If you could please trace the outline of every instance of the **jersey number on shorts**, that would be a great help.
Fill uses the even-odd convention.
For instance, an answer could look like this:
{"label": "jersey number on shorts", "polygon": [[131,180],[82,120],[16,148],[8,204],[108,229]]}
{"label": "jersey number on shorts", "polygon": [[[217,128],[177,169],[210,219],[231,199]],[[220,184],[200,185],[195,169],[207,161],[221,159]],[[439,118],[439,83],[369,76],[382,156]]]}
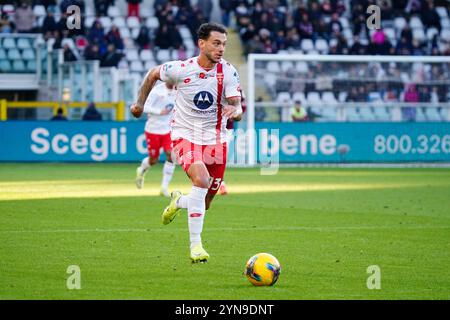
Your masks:
{"label": "jersey number on shorts", "polygon": [[222,180],[221,178],[216,178],[210,177],[210,189],[216,191],[214,190],[218,190],[221,184]]}

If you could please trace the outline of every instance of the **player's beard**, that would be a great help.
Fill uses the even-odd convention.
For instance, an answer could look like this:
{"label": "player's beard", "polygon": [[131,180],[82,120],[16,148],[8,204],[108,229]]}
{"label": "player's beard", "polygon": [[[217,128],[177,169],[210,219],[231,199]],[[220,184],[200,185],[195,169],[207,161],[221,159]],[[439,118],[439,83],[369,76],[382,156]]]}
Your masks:
{"label": "player's beard", "polygon": [[214,64],[219,62],[220,58],[218,61],[210,52],[205,52],[205,56],[209,59],[207,60],[210,60],[210,62],[214,63]]}

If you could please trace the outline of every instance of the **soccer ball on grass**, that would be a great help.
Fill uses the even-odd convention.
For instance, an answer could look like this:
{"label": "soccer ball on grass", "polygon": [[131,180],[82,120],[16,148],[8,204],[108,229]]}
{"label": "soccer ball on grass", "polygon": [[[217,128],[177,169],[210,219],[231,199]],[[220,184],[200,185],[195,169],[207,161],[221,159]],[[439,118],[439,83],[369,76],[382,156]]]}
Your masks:
{"label": "soccer ball on grass", "polygon": [[278,261],[273,255],[266,253],[258,253],[250,258],[246,264],[244,273],[249,281],[256,286],[272,286],[277,282],[281,269],[280,263]]}

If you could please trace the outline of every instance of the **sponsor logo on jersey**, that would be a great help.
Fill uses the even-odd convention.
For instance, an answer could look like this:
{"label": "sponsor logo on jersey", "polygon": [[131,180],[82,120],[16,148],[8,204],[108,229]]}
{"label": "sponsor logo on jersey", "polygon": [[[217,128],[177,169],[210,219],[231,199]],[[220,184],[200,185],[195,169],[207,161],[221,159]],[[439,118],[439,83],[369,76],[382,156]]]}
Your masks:
{"label": "sponsor logo on jersey", "polygon": [[190,78],[186,78],[184,81],[185,84],[187,84],[192,80]]}
{"label": "sponsor logo on jersey", "polygon": [[212,106],[212,105],[214,101],[213,95],[209,92],[205,91],[201,91],[196,94],[194,98],[194,103],[197,108],[201,110],[205,110]]}

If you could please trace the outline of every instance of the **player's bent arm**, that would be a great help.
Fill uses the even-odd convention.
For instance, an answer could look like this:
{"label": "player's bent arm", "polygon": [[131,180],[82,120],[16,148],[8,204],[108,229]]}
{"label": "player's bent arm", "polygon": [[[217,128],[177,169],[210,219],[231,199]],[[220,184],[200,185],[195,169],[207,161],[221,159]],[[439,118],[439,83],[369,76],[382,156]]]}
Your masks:
{"label": "player's bent arm", "polygon": [[130,109],[132,114],[138,119],[142,114],[144,109],[144,105],[149,94],[158,80],[160,80],[160,70],[161,66],[157,66],[148,72],[140,88],[138,98],[136,103],[132,105]]}
{"label": "player's bent arm", "polygon": [[232,118],[235,119],[239,117],[243,118],[242,117],[242,112],[243,114],[241,103],[241,97],[239,96],[234,96],[236,97],[232,97],[226,98],[228,105],[225,105],[223,111],[223,115],[228,118]]}

